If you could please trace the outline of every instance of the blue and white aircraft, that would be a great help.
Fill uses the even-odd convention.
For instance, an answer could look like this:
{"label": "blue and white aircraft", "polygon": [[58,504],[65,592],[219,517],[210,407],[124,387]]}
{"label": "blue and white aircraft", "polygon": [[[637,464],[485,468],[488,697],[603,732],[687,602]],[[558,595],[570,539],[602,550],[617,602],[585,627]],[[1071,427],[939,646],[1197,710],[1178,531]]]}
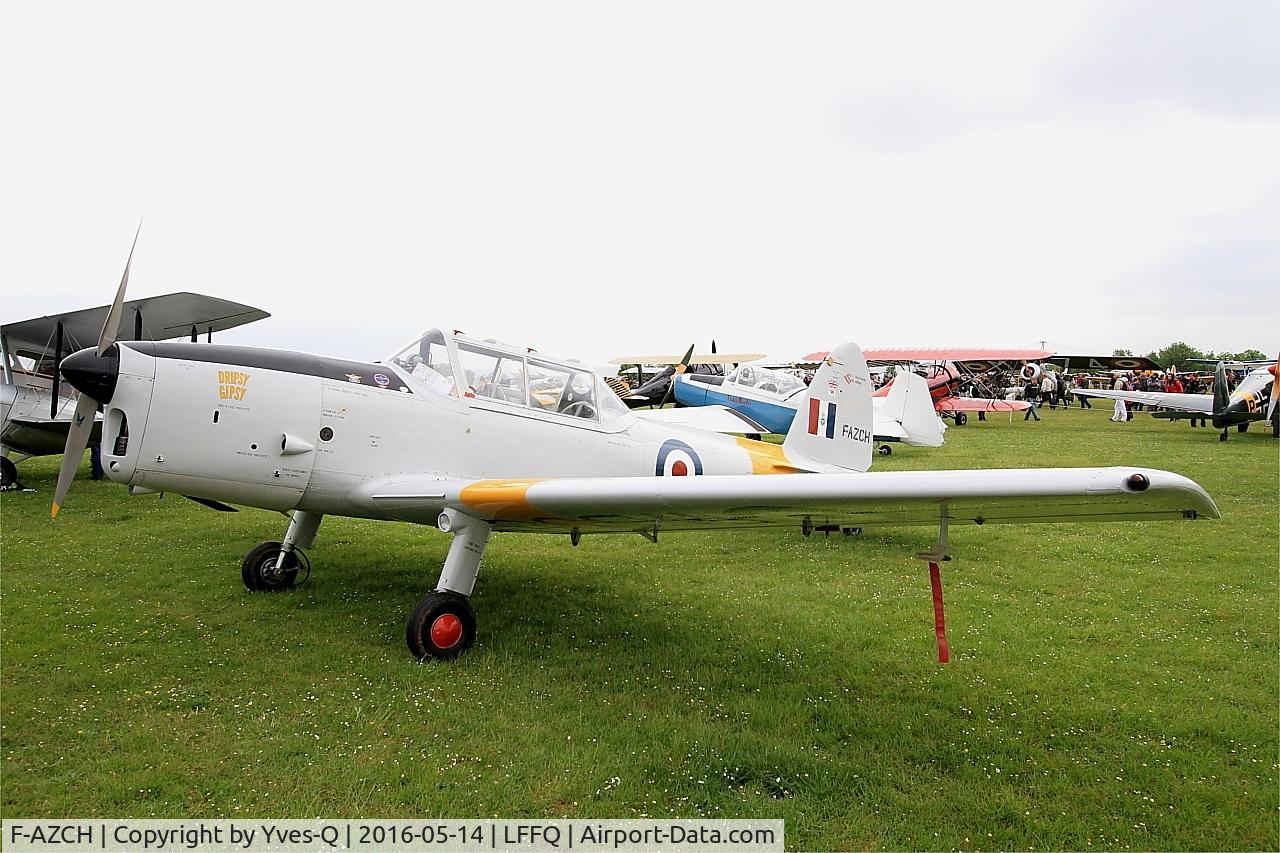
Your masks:
{"label": "blue and white aircraft", "polygon": [[[645,414],[655,419],[721,432],[786,434],[806,396],[807,384],[801,379],[788,371],[743,364],[723,376],[700,374],[677,374],[674,378],[674,398],[685,409],[668,409]],[[936,414],[927,382],[916,374],[902,370],[894,380],[887,396],[873,398],[873,435],[876,442],[899,442],[922,447],[942,446],[946,425]],[[803,412],[813,430],[826,421],[819,409]],[[878,452],[886,455],[891,449],[883,443]]]}

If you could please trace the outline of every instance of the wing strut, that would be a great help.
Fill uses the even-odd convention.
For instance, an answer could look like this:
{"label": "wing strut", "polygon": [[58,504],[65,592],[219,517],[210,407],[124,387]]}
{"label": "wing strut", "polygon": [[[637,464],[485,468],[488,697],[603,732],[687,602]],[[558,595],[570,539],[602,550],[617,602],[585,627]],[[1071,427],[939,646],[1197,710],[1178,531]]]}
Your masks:
{"label": "wing strut", "polygon": [[951,560],[947,550],[948,545],[947,538],[949,517],[948,504],[944,500],[939,507],[939,541],[932,550],[915,553],[916,557],[928,562],[929,567],[934,617],[934,629],[937,642],[939,663],[949,663],[949,650],[945,634],[945,621],[944,606],[939,563]]}

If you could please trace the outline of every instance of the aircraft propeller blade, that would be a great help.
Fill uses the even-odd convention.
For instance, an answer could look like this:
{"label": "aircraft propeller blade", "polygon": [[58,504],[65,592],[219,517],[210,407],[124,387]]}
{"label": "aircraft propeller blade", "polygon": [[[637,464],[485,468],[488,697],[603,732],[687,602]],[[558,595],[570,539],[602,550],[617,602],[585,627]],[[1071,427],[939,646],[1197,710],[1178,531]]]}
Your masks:
{"label": "aircraft propeller blade", "polygon": [[140,220],[122,277],[104,323],[97,345],[97,354],[100,358],[118,338],[120,318],[130,272],[132,258],[142,223]]}
{"label": "aircraft propeller blade", "polygon": [[82,392],[79,398],[68,434],[51,508],[51,518],[56,518],[60,508],[82,459],[94,424],[97,407],[97,402]]}
{"label": "aircraft propeller blade", "polygon": [[[82,392],[79,397],[68,434],[51,508],[51,517],[56,519],[63,501],[70,487],[87,446],[95,420],[99,402]],[[118,338],[120,320],[130,272],[132,259],[142,223],[140,220],[124,271],[100,334],[96,351],[97,357],[102,357]],[[54,370],[60,370],[59,364]]]}
{"label": "aircraft propeller blade", "polygon": [[667,389],[658,408],[664,407],[670,400],[673,396],[676,378],[678,375],[682,374],[687,370],[694,351],[695,345],[691,345],[687,352],[682,358],[679,364],[676,365]]}

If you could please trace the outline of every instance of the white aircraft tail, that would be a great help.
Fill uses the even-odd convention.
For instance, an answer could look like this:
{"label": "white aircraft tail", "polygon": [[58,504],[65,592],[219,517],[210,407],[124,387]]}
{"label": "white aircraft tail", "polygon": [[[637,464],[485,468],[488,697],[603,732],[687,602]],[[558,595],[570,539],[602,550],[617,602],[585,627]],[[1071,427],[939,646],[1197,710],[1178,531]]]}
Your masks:
{"label": "white aircraft tail", "polygon": [[941,447],[944,440],[945,423],[937,416],[927,381],[916,373],[901,369],[896,375],[884,400],[882,414],[900,423],[907,434],[904,443],[914,446],[931,447]]}
{"label": "white aircraft tail", "polygon": [[799,408],[783,444],[785,454],[796,466],[820,470],[840,469],[866,471],[871,465],[873,412],[871,394],[871,382],[865,358],[857,344],[847,342],[833,350],[817,371],[808,389],[799,401]]}

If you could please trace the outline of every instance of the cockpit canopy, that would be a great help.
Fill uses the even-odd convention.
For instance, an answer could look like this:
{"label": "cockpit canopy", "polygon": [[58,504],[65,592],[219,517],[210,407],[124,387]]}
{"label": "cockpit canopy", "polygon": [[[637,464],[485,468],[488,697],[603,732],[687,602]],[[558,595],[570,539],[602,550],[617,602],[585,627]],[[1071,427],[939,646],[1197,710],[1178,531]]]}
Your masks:
{"label": "cockpit canopy", "polygon": [[749,364],[743,364],[731,371],[726,378],[726,382],[786,397],[805,389],[804,381],[786,371],[759,367]]}
{"label": "cockpit canopy", "polygon": [[593,421],[605,421],[628,415],[629,410],[616,394],[594,371],[578,363],[545,358],[537,353],[489,340],[474,340],[457,332],[447,333],[434,329],[391,359],[418,392],[468,398],[514,408]]}

